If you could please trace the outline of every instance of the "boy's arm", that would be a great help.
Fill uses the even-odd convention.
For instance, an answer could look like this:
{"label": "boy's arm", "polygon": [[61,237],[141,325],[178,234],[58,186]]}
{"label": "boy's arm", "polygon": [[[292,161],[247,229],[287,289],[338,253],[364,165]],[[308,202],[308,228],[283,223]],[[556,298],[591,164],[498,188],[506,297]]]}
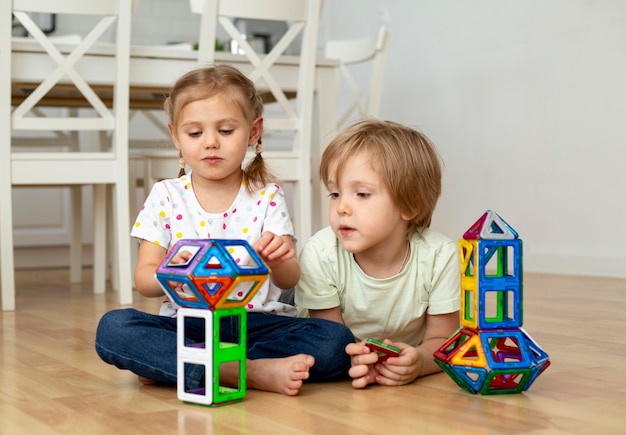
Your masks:
{"label": "boy's arm", "polygon": [[404,343],[390,343],[401,349],[400,357],[392,357],[381,363],[376,363],[375,367],[378,374],[373,376],[369,374],[367,378],[362,375],[363,369],[358,373],[363,379],[353,381],[354,388],[363,388],[369,383],[375,382],[389,386],[405,385],[420,377],[441,371],[440,367],[434,362],[433,353],[441,347],[459,326],[459,311],[451,313],[435,315],[427,314],[425,334],[422,342],[418,347],[413,347]]}
{"label": "boy's arm", "polygon": [[452,313],[433,315],[427,315],[425,334],[422,343],[416,349],[419,355],[417,377],[423,376],[441,371],[441,369],[434,361],[433,355],[448,339],[459,326],[459,310]]}
{"label": "boy's arm", "polygon": [[344,324],[341,312],[341,307],[338,306],[330,309],[317,310],[309,309],[309,316],[312,318],[320,318],[333,321]]}

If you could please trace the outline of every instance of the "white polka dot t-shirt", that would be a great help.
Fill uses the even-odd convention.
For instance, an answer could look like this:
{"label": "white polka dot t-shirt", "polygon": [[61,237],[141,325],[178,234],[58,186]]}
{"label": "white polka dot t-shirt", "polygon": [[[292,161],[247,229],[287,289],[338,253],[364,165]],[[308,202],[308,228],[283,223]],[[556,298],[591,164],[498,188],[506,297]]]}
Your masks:
{"label": "white polka dot t-shirt", "polygon": [[[277,235],[294,235],[293,228],[285,201],[283,190],[276,184],[269,184],[251,194],[243,182],[234,201],[226,211],[218,214],[205,212],[198,202],[192,188],[191,173],[180,178],[164,180],[155,184],[140,211],[131,233],[133,237],[151,242],[168,249],[180,239],[244,239],[251,244],[258,240],[263,232],[270,231]],[[253,312],[265,312],[290,316],[296,316],[295,307],[277,301],[283,291],[270,283],[268,279],[264,285],[247,305],[247,310]],[[159,314],[173,317],[179,307],[171,301],[165,300]]]}

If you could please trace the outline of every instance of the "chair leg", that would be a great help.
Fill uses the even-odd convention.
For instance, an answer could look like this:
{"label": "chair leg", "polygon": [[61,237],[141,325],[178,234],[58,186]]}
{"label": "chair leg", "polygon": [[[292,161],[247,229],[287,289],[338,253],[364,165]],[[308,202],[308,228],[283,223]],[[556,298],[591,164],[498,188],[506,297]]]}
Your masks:
{"label": "chair leg", "polygon": [[115,206],[113,192],[114,186],[107,186],[106,197],[106,202],[108,206],[106,215],[107,219],[106,232],[107,236],[106,241],[106,248],[108,253],[110,254],[107,263],[106,276],[110,286],[113,291],[119,291],[118,280],[118,275],[116,257],[117,250],[115,238],[115,227],[114,218],[115,220],[114,209]]}
{"label": "chair leg", "polygon": [[69,247],[70,255],[70,283],[80,283],[82,279],[82,249],[83,247],[82,232],[83,227],[82,222],[82,185],[75,185],[70,187],[71,214],[70,231],[70,243]]}
{"label": "chair leg", "polygon": [[[15,311],[15,285],[14,262],[14,247],[12,221],[12,206],[4,206],[0,208],[0,282],[2,306],[2,311]],[[9,188],[8,196],[3,195],[4,201],[11,201],[11,192]]]}
{"label": "chair leg", "polygon": [[114,260],[116,263],[115,272],[115,277],[111,279],[115,283],[114,288],[117,288],[119,292],[119,303],[122,305],[127,305],[132,303],[133,293],[132,295],[133,285],[131,267],[131,260],[129,212],[129,186],[127,184],[113,186],[113,200],[114,208],[113,213],[114,233]]}
{"label": "chair leg", "polygon": [[[138,159],[131,159],[129,167],[129,176],[130,192],[129,196],[130,200],[130,207],[129,222],[132,226],[134,223],[137,215],[138,205],[138,197],[137,193],[139,185],[139,181],[142,180],[143,185],[142,186],[146,184],[145,177],[145,164],[143,159],[136,158]],[[130,246],[131,250],[131,272],[134,271],[137,262],[138,254],[138,244],[135,240],[131,240]]]}
{"label": "chair leg", "polygon": [[94,221],[93,262],[94,293],[100,294],[105,292],[106,286],[106,277],[107,265],[106,252],[107,216],[107,185],[103,184],[98,184],[94,186],[94,194],[93,205],[94,213],[93,217]]}

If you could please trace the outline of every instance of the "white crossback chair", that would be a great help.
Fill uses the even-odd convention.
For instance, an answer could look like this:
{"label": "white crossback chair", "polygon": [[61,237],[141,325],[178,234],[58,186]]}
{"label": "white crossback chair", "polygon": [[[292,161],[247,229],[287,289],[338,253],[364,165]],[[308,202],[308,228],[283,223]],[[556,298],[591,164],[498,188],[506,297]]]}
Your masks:
{"label": "white crossback chair", "polygon": [[[300,247],[312,233],[312,220],[313,208],[311,155],[314,93],[315,87],[315,65],[317,54],[317,35],[321,4],[318,0],[190,0],[192,12],[201,14],[201,18],[198,60],[200,64],[215,63],[215,42],[219,26],[240,47],[249,64],[241,69],[255,84],[257,88],[271,93],[271,99],[276,101],[272,110],[266,110],[264,116],[264,131],[287,132],[293,138],[290,150],[272,150],[271,140],[264,140],[264,158],[277,173],[281,182],[293,183],[293,218],[296,236]],[[287,22],[287,30],[269,53],[258,53],[249,40],[242,35],[235,24],[235,19],[282,21]],[[286,89],[282,86],[281,67],[275,62],[295,48],[292,60],[300,66],[295,89]],[[295,92],[295,99],[287,94]]]}
{"label": "white crossback chair", "polygon": [[[338,131],[345,127],[348,122],[368,116],[378,116],[380,108],[383,78],[389,40],[389,33],[387,27],[383,22],[375,36],[341,40],[328,40],[325,45],[325,58],[338,58],[341,62],[340,68],[343,81],[348,86],[351,100],[347,107],[338,117],[337,126]],[[369,81],[358,80],[353,68],[367,63],[371,64],[370,68]]]}
{"label": "white crossback chair", "polygon": [[[12,14],[30,34],[26,41],[17,41],[12,37],[10,26],[0,26],[0,155],[0,196],[4,200],[0,213],[0,278],[3,310],[15,310],[15,300],[12,190],[13,186],[67,186],[94,185],[94,225],[96,229],[94,246],[106,245],[107,211],[107,186],[112,186],[113,196],[112,206],[113,250],[110,254],[116,275],[112,286],[119,290],[119,304],[132,303],[132,285],[129,228],[128,135],[129,68],[130,54],[130,25],[133,2],[114,0],[85,1],[81,0],[5,0],[0,7],[0,22],[10,23]],[[71,146],[43,150],[39,147],[23,151],[13,145],[12,134],[17,131],[44,131],[65,132],[56,138],[75,137],[70,132],[111,131],[111,145],[98,150],[82,151]],[[88,30],[79,44],[66,49],[52,42],[31,18],[30,13],[65,14],[97,17],[97,23]],[[39,107],[44,106],[47,95],[54,90],[69,86],[79,92],[92,109],[93,116],[66,116],[62,117],[38,116]],[[107,259],[104,249],[94,249],[94,292],[104,292]],[[17,78],[35,83],[35,89],[23,100],[12,104],[11,97],[12,82]],[[36,63],[28,63],[27,59],[34,59],[33,54],[15,48],[21,43],[32,46],[34,40],[38,43]],[[105,49],[100,48],[96,56],[91,53],[103,40],[103,35],[114,36],[116,42]],[[97,93],[96,86],[105,84],[112,88],[110,103]]]}

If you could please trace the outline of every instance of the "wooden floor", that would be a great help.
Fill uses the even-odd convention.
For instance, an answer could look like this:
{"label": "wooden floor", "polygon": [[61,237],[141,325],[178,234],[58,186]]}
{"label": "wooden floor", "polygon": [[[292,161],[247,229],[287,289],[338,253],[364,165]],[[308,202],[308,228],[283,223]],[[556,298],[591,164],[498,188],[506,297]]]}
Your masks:
{"label": "wooden floor", "polygon": [[[94,350],[94,332],[99,318],[105,311],[117,307],[115,293],[91,295],[89,284],[70,286],[66,270],[18,271],[17,312],[0,312],[0,434],[212,434],[252,433],[257,434],[461,434],[605,434],[626,433],[626,280],[525,274],[524,286],[524,330],[550,355],[551,365],[525,393],[510,395],[472,395],[459,388],[445,373],[425,377],[405,387],[370,387],[364,390],[353,390],[348,382],[305,385],[298,397],[289,397],[250,390],[243,402],[214,409],[184,404],[177,399],[175,388],[141,385],[131,373],[118,370],[100,361]],[[159,302],[135,296],[135,307],[154,312]]]}

